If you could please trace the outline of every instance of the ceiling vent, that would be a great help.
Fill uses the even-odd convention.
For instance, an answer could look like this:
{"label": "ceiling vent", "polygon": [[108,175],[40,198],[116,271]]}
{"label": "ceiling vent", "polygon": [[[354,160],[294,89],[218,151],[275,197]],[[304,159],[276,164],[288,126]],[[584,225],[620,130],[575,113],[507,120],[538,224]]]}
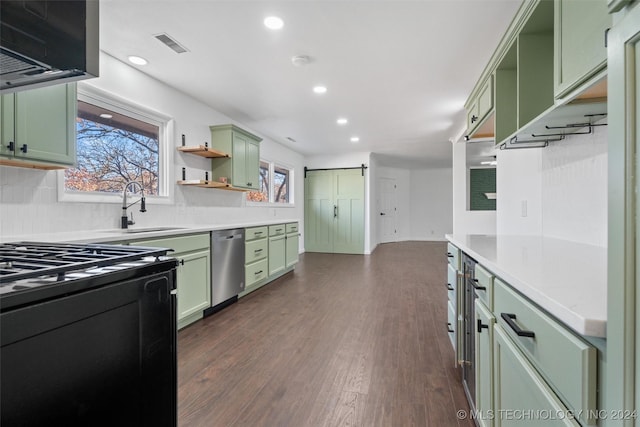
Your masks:
{"label": "ceiling vent", "polygon": [[188,49],[186,48],[166,33],[162,33],[154,36],[154,37],[164,44],[177,53],[183,53],[188,52]]}

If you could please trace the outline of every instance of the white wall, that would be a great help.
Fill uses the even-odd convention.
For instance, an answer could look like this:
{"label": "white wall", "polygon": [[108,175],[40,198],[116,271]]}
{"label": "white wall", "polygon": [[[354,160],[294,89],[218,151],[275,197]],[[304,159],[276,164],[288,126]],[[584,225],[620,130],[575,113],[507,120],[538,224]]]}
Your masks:
{"label": "white wall", "polygon": [[[397,241],[416,240],[440,241],[445,240],[444,235],[453,232],[452,207],[452,169],[448,168],[436,169],[406,169],[381,166],[374,168],[375,176],[371,181],[376,183],[379,178],[391,178],[396,180],[397,190]],[[377,220],[379,213],[379,195],[376,190],[372,195],[373,212],[372,217]],[[379,242],[379,230],[374,229],[373,234]]]}
{"label": "white wall", "polygon": [[[210,141],[209,125],[234,123],[260,136],[258,132],[232,120],[211,108],[103,53],[100,58],[101,64],[101,78],[86,81],[90,85],[174,119],[174,134],[170,144],[170,194],[174,204],[148,204],[146,213],[135,212],[136,225],[142,227],[159,225],[202,224],[227,224],[277,219],[301,221],[299,229],[303,230],[304,186],[303,178],[304,156],[266,138],[260,144],[261,156],[292,166],[295,170],[294,207],[261,207],[245,206],[244,193],[210,189],[184,187],[175,185],[181,174],[181,168],[185,166],[192,170],[210,170],[210,160],[176,152],[175,147],[181,144],[180,134],[185,134],[188,146]],[[91,203],[59,202],[57,198],[57,172],[7,167],[0,167],[0,235],[9,236],[59,231],[70,232],[77,230],[106,229],[119,227],[120,205],[111,203]],[[304,241],[301,237],[301,250]]]}
{"label": "white wall", "polygon": [[[498,233],[536,234],[599,246],[607,246],[607,131],[605,126],[594,128],[593,134],[568,136],[565,140],[551,143],[548,147],[539,149],[503,150],[498,153],[497,193],[498,201]],[[527,217],[522,217],[522,200],[527,200]]]}
{"label": "white wall", "polygon": [[445,234],[453,233],[453,195],[452,191],[453,169],[446,169],[412,170],[410,174],[410,192],[411,196],[410,223],[410,235],[412,240],[445,240]]}
{"label": "white wall", "polygon": [[466,142],[457,140],[453,142],[452,147],[453,164],[452,181],[453,197],[452,203],[453,207],[453,234],[496,234],[496,211],[473,211],[467,210],[467,177]]}

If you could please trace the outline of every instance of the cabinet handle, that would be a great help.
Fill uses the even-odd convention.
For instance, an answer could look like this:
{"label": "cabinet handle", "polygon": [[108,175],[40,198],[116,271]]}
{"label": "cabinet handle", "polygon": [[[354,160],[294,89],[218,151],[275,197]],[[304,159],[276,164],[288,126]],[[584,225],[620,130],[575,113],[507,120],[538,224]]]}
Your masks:
{"label": "cabinet handle", "polygon": [[447,283],[447,287],[448,291],[454,291],[454,289],[451,284]]}
{"label": "cabinet handle", "polygon": [[261,249],[258,249],[254,250],[254,253],[258,253],[262,251],[263,251],[262,247]]}
{"label": "cabinet handle", "polygon": [[478,285],[478,280],[474,278],[473,280],[472,278],[472,284],[475,290],[479,290],[486,291],[486,287]]}
{"label": "cabinet handle", "polygon": [[453,258],[454,256],[454,255],[448,252],[447,255],[448,258]]}
{"label": "cabinet handle", "polygon": [[14,150],[15,152],[15,142],[13,141],[9,141],[9,145],[7,145],[8,150],[13,152]]}
{"label": "cabinet handle", "polygon": [[334,218],[337,218],[337,209],[338,209],[337,205],[334,205]]}
{"label": "cabinet handle", "polygon": [[456,332],[452,329],[451,328],[451,324],[449,321],[447,324],[447,329],[448,333],[453,333]]}
{"label": "cabinet handle", "polygon": [[184,265],[184,259],[181,259],[179,262],[180,265]]}
{"label": "cabinet handle", "polygon": [[263,270],[262,270],[255,272],[254,275],[258,275],[263,273]]}
{"label": "cabinet handle", "polygon": [[27,153],[27,144],[23,144],[21,148],[20,147],[20,151],[24,152],[22,153]]}
{"label": "cabinet handle", "polygon": [[533,338],[535,338],[535,333],[532,331],[523,330],[515,323],[516,315],[511,313],[501,313],[501,317],[514,332],[519,336]]}
{"label": "cabinet handle", "polygon": [[482,323],[481,319],[477,319],[477,332],[480,333],[481,333],[482,329],[488,329],[489,326],[487,325],[482,324]]}
{"label": "cabinet handle", "polygon": [[478,120],[478,117],[474,115],[472,115],[471,119],[471,123],[476,123],[474,122]]}
{"label": "cabinet handle", "polygon": [[264,233],[261,231],[257,232],[254,232],[254,235],[260,235]]}

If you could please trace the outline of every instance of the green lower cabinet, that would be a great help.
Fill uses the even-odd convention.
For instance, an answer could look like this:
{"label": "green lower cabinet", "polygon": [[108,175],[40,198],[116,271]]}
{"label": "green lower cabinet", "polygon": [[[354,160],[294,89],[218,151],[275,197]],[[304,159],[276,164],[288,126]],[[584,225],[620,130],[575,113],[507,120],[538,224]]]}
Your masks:
{"label": "green lower cabinet", "polygon": [[298,257],[299,237],[297,232],[295,233],[290,233],[286,235],[286,248],[285,253],[286,259],[286,263],[285,267],[288,268],[295,266],[298,261]]}
{"label": "green lower cabinet", "polygon": [[505,331],[498,323],[494,325],[494,408],[493,419],[495,427],[506,426],[571,426],[578,427],[579,425],[571,416],[569,411],[558,398],[511,340]]}
{"label": "green lower cabinet", "polygon": [[476,298],[475,305],[475,324],[476,328],[475,341],[475,363],[476,409],[479,414],[477,420],[480,427],[490,427],[494,426],[493,381],[493,331],[495,322],[495,318],[482,301]]}
{"label": "green lower cabinet", "polygon": [[179,329],[191,323],[195,320],[202,318],[203,311],[210,306],[210,286],[202,285],[209,283],[211,259],[209,250],[180,256],[177,273],[178,307],[178,327]]}
{"label": "green lower cabinet", "polygon": [[182,328],[202,318],[204,309],[209,307],[211,303],[211,270],[210,237],[209,233],[195,235],[171,237],[142,241],[131,242],[132,245],[169,248],[175,250],[167,255],[178,259],[177,280],[178,329]]}
{"label": "green lower cabinet", "polygon": [[269,271],[269,276],[277,275],[286,269],[286,235],[277,235],[269,238],[269,255],[268,259]]}

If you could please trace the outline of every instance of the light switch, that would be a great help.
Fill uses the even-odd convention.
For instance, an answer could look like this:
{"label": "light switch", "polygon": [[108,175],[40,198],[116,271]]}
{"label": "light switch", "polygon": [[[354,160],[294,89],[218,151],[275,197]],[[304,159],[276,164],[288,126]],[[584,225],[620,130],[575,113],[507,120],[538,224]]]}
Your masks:
{"label": "light switch", "polygon": [[521,200],[521,217],[527,217],[527,200],[523,200],[522,202]]}

